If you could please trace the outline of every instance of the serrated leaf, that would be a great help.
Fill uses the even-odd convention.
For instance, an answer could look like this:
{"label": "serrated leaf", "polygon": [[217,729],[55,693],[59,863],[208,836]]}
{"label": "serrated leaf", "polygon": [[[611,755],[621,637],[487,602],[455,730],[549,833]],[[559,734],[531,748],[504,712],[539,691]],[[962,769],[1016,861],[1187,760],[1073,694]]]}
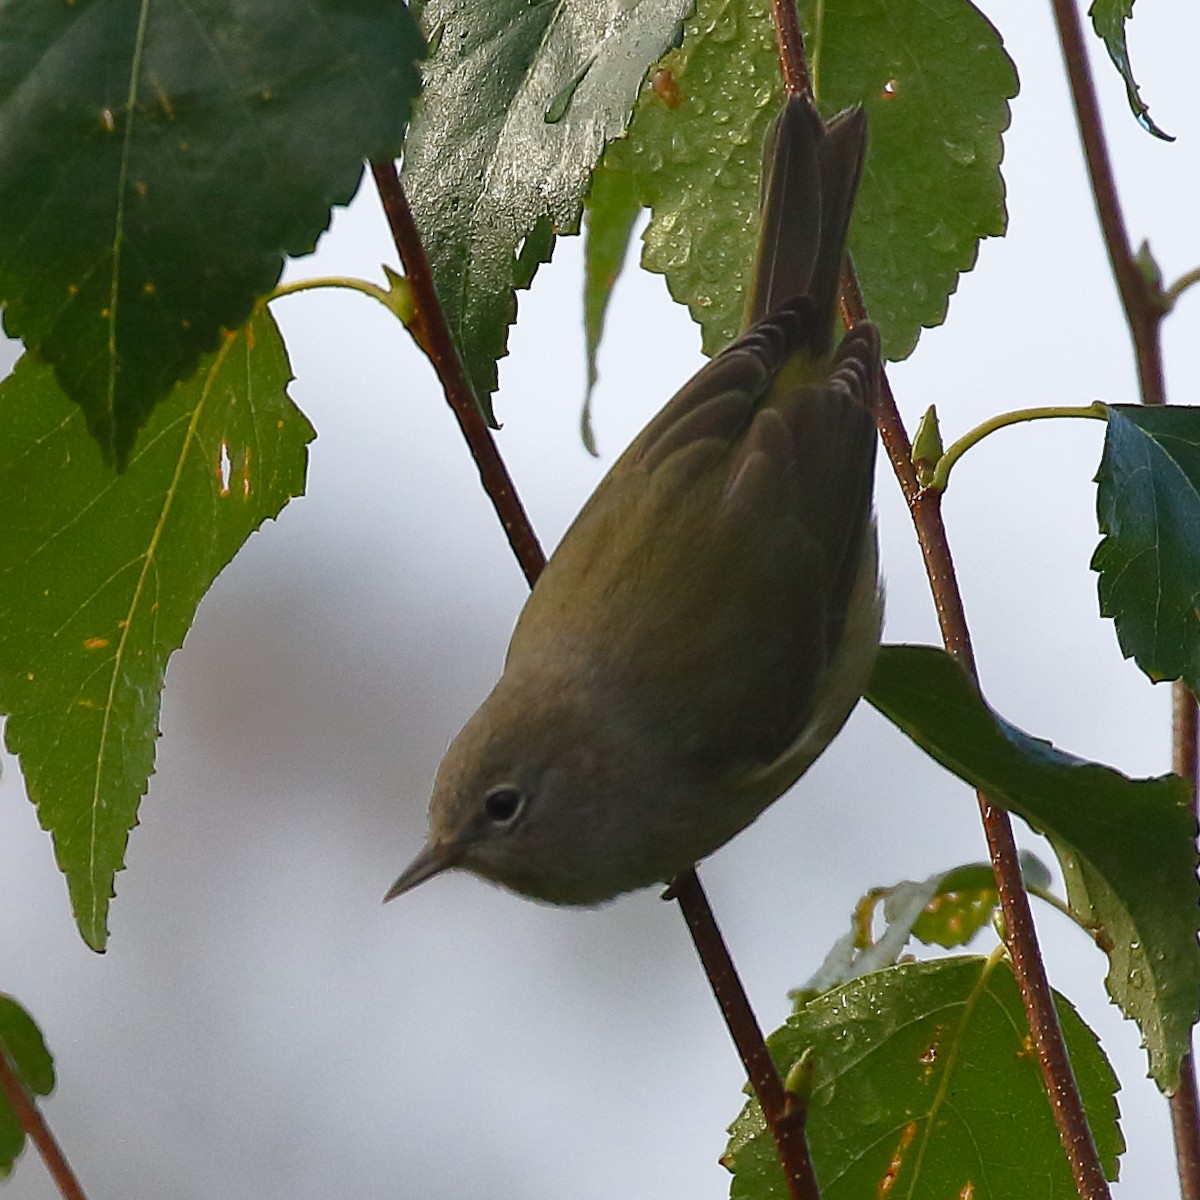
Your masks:
{"label": "serrated leaf", "polygon": [[624,265],[633,227],[640,210],[640,204],[628,173],[607,169],[602,162],[597,168],[585,204],[587,215],[584,262],[584,319],[587,365],[586,391],[581,419],[581,432],[588,453],[597,454],[590,418],[591,397],[597,380],[597,358],[608,304],[614,287]]}
{"label": "serrated leaf", "polygon": [[148,5],[140,0],[11,0],[0,7],[0,292],[7,331],[54,368],[60,387],[82,407],[106,458],[122,465],[151,409],[219,343],[222,329],[237,329],[278,279],[285,255],[307,253],[328,224],[331,205],[348,203],[358,186],[364,158],[392,158],[401,148],[422,46],[410,14],[398,0],[196,0],[188,5]]}
{"label": "serrated leaf", "polygon": [[1142,127],[1155,136],[1167,142],[1175,140],[1159,128],[1150,117],[1148,105],[1142,100],[1139,88],[1134,78],[1125,33],[1126,22],[1132,17],[1133,0],[1094,0],[1088,11],[1095,32],[1104,42],[1111,61],[1121,77],[1126,89],[1127,100],[1131,110]]}
{"label": "serrated leaf", "polygon": [[1109,406],[1105,444],[1097,477],[1097,517],[1103,537],[1090,563],[1098,573],[1101,615],[1114,618],[1120,648],[1154,681],[1182,678],[1193,692],[1200,694],[1200,408],[1124,406]]}
{"label": "serrated leaf", "polygon": [[[902,7],[884,0],[851,0],[822,10],[819,39],[814,4],[800,6],[819,102],[826,115],[859,101],[868,108],[871,144],[849,243],[871,315],[881,325],[885,358],[905,358],[915,346],[921,327],[940,324],[960,273],[973,267],[980,238],[1001,234],[1006,226],[1000,136],[1009,123],[1008,101],[1017,91],[1016,74],[993,27],[966,0],[936,0]],[[632,173],[642,203],[654,213],[644,237],[643,267],[665,274],[672,294],[702,327],[704,350],[713,354],[737,334],[757,236],[758,188],[764,136],[783,96],[767,0],[699,0],[679,50],[668,53],[658,67],[671,86],[645,86],[626,139],[610,148],[609,165]]]}
{"label": "serrated leaf", "polygon": [[[1069,1200],[1077,1196],[1050,1109],[1017,986],[1007,963],[972,956],[896,966],[854,981],[806,1005],[767,1040],[774,1060],[783,1073],[811,1046],[815,1072],[806,1128],[822,1200],[861,1200],[865,1197],[903,1196],[910,1200],[969,1197],[973,1200]],[[1055,1000],[1080,1091],[1106,1175],[1114,1180],[1123,1143],[1114,1096],[1118,1084],[1097,1040],[1063,996]],[[773,1141],[753,1100],[735,1121],[724,1163],[735,1174],[730,1193],[734,1200],[784,1200],[788,1194]]]}
{"label": "serrated leaf", "polygon": [[[507,327],[516,317],[515,288],[527,285],[539,262],[549,258],[555,234],[577,231],[583,198],[606,142],[623,132],[643,77],[673,38],[690,0],[553,0],[532,6],[525,0],[427,0],[418,17],[434,48],[426,65],[424,88],[405,147],[404,182],[433,272],[438,295],[483,412],[493,421],[490,398],[497,385],[496,361],[506,353]],[[539,253],[516,265],[534,231],[540,231]]]}
{"label": "serrated leaf", "polygon": [[123,476],[107,471],[88,435],[82,413],[57,389],[52,371],[27,355],[0,388],[0,534],[0,711],[9,714],[5,742],[20,760],[27,791],[53,841],[81,934],[94,950],[104,948],[115,872],[122,868],[125,846],[152,769],[162,684],[168,658],[182,643],[203,593],[254,530],[303,490],[311,426],[285,395],[290,369],[272,318],[261,312],[157,407]]}
{"label": "serrated leaf", "polygon": [[867,699],[943,766],[1047,835],[1065,870],[1070,905],[1094,926],[1110,960],[1106,983],[1110,996],[1139,1027],[1149,1054],[1151,1076],[1165,1092],[1174,1089],[1200,1003],[1200,947],[1196,944],[1200,916],[1200,886],[1197,881],[1196,824],[1186,783],[1174,775],[1135,781],[1110,768],[1071,756],[1007,723],[990,709],[956,661],[939,649],[919,646],[885,646],[880,650]]}
{"label": "serrated leaf", "polygon": [[[55,1086],[54,1065],[37,1025],[22,1006],[10,996],[0,993],[0,1050],[26,1091],[36,1096],[48,1096]],[[0,1090],[0,1180],[8,1177],[24,1147],[25,1135],[17,1115],[4,1093]]]}

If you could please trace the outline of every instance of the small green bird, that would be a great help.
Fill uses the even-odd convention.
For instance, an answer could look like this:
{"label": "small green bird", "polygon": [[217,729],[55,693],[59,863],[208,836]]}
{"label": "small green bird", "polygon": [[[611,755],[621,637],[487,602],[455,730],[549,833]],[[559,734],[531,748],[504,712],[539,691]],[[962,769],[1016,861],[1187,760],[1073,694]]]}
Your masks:
{"label": "small green bird", "polygon": [[730,840],[796,781],[839,731],[867,685],[880,635],[881,600],[872,502],[880,342],[874,324],[859,321],[835,347],[836,309],[845,242],[865,152],[867,119],[858,107],[824,124],[807,97],[790,97],[775,123],[765,153],[760,242],[743,334],[693,376],[649,423],[597,487],[549,561],[516,623],[501,680],[449,747],[433,787],[428,842],[386,895],[389,900],[447,868],[463,868],[541,901],[593,905],[633,889],[669,880]]}

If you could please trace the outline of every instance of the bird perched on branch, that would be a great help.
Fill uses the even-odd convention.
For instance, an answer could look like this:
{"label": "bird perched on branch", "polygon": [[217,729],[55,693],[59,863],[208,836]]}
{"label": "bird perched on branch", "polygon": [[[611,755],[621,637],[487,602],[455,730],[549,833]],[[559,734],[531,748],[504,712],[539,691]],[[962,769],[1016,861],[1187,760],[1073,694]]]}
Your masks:
{"label": "bird perched on branch", "polygon": [[590,905],[636,888],[669,880],[726,843],[794,783],[839,731],[867,684],[879,639],[881,602],[872,501],[880,343],[875,325],[862,320],[838,341],[837,299],[846,239],[866,147],[866,117],[857,107],[823,123],[807,96],[789,97],[766,142],[758,250],[742,334],[691,378],[648,424],[596,488],[537,581],[513,633],[502,677],[448,749],[435,780],[427,843],[387,894],[389,900],[447,868],[463,868],[541,901]]}

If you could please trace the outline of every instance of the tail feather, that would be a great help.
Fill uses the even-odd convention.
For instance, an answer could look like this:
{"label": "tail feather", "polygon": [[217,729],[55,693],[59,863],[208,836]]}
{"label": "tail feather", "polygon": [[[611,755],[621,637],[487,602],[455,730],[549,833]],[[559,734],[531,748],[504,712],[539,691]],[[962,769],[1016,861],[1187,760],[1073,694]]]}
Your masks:
{"label": "tail feather", "polygon": [[866,117],[860,107],[844,111],[826,126],[807,95],[789,96],[765,146],[762,190],[760,239],[744,321],[745,328],[782,307],[789,300],[806,293],[813,298],[820,344],[813,349],[822,353],[831,347],[842,259],[866,146]]}

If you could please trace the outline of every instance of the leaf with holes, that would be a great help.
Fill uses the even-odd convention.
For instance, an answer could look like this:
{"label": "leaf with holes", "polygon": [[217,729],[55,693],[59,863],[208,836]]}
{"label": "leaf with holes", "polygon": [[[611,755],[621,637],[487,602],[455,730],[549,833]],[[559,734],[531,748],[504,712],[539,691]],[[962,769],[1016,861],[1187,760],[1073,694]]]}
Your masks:
{"label": "leaf with holes", "polygon": [[[992,959],[962,957],[893,967],[851,982],[808,1003],[767,1039],[773,1058],[783,1075],[810,1048],[815,1066],[806,1128],[822,1200],[861,1200],[865,1197],[903,1196],[915,1200],[969,1197],[973,1200],[1071,1200],[1076,1194],[1029,1037],[1022,1001],[1008,964]],[[1117,1082],[1096,1038],[1065,999],[1055,998],[1078,1084],[1106,1176],[1115,1180],[1118,1155],[1124,1150],[1115,1099]],[[774,1144],[755,1101],[749,1102],[733,1125],[724,1163],[733,1174],[732,1200],[786,1200],[788,1193]]]}
{"label": "leaf with holes", "polygon": [[176,382],[193,374],[201,355],[216,350],[224,329],[238,329],[279,277],[285,254],[307,254],[329,222],[330,206],[348,203],[359,183],[364,158],[393,158],[401,149],[422,47],[414,22],[399,0],[193,0],[188,4],[149,5],[139,0],[9,0],[0,7],[0,292],[7,330],[53,368],[62,391],[81,405],[106,458],[123,466],[139,427]]}
{"label": "leaf with holes", "polygon": [[549,259],[556,234],[577,231],[583,198],[606,142],[623,132],[644,75],[673,38],[690,0],[556,0],[531,6],[526,0],[429,0],[420,8],[420,22],[433,47],[425,72],[424,91],[405,146],[404,180],[434,275],[438,294],[482,409],[492,421],[491,396],[497,385],[496,361],[506,353],[507,329],[516,315],[516,288],[527,287],[539,264]]}
{"label": "leaf with holes", "polygon": [[80,412],[58,389],[52,371],[27,355],[0,388],[0,557],[0,711],[7,713],[6,744],[19,758],[29,795],[53,840],[82,936],[93,949],[104,949],[115,873],[123,867],[125,845],[152,770],[163,679],[169,656],[182,644],[202,595],[252,532],[303,490],[311,427],[285,395],[291,371],[271,317],[261,313],[203,362],[200,371],[157,407],[124,475],[105,469]]}

